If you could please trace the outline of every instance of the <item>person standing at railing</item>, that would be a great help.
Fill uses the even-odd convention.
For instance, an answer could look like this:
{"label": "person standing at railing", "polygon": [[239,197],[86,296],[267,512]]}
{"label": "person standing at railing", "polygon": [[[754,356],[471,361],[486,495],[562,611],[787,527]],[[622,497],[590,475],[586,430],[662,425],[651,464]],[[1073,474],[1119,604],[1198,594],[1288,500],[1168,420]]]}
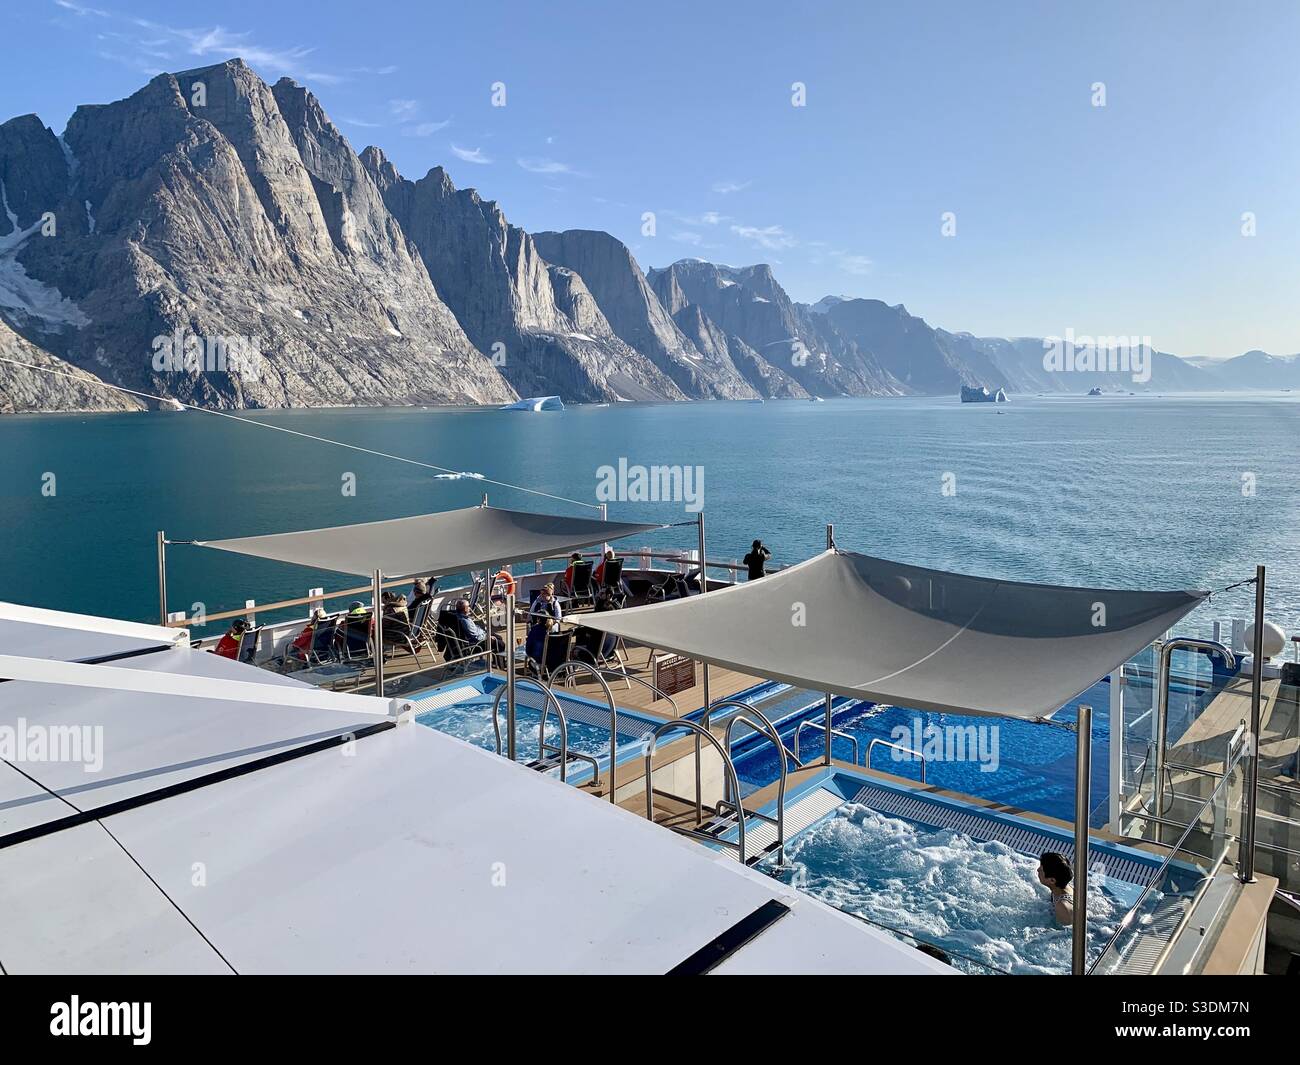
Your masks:
{"label": "person standing at railing", "polygon": [[759,539],[755,539],[752,544],[751,550],[742,560],[748,569],[748,580],[753,581],[766,575],[765,564],[771,557],[771,552]]}

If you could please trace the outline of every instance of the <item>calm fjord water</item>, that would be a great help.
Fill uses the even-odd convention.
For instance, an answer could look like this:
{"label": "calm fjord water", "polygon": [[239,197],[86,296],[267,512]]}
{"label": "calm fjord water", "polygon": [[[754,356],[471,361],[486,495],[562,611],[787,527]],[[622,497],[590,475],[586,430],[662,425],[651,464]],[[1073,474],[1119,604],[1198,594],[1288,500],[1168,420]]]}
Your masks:
{"label": "calm fjord water", "polygon": [[[1256,561],[1270,566],[1269,616],[1293,631],[1300,623],[1300,396],[1142,396],[1015,399],[1009,406],[960,405],[955,399],[885,399],[587,407],[541,414],[454,409],[349,409],[258,412],[254,419],[595,502],[598,466],[618,464],[702,466],[710,558],[731,561],[762,536],[782,564],[802,560],[824,547],[824,523],[833,521],[840,546],[913,563],[1022,580],[1123,587],[1217,587],[1251,575]],[[366,521],[476,504],[485,488],[494,505],[580,514],[592,512],[468,479],[438,480],[431,471],[193,412],[0,417],[0,600],[156,621],[155,529],[174,539],[207,539]],[[209,612],[299,595],[312,585],[338,588],[363,581],[178,545],[169,552],[170,606],[180,610],[202,601]],[[693,518],[681,504],[621,502],[610,504],[610,518],[669,522]],[[1192,620],[1248,614],[1249,593],[1237,591],[1196,612]],[[694,530],[682,527],[637,540],[663,548],[694,546]],[[345,473],[356,474],[356,496],[341,493]],[[41,493],[47,473],[55,474],[56,495]],[[1254,495],[1243,493],[1243,474],[1254,475]],[[945,473],[955,477],[955,494],[944,495]]]}

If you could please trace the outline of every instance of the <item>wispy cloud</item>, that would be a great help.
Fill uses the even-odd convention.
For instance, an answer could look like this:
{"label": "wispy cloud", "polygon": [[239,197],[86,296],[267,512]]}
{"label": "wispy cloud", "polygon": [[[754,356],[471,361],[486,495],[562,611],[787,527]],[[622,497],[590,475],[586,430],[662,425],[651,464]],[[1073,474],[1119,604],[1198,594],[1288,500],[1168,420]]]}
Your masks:
{"label": "wispy cloud", "polygon": [[83,19],[95,19],[99,41],[113,41],[111,48],[96,48],[96,55],[145,72],[156,73],[164,69],[181,70],[238,56],[270,78],[288,76],[296,80],[331,84],[346,80],[345,76],[318,68],[311,59],[315,49],[306,46],[278,47],[262,43],[249,32],[231,31],[220,25],[193,28],[169,25],[112,10],[95,7],[72,0],[53,0],[54,5]]}
{"label": "wispy cloud", "polygon": [[714,183],[712,187],[712,192],[725,195],[734,193],[745,190],[752,185],[752,180],[742,182],[728,181],[719,181]]}
{"label": "wispy cloud", "polygon": [[396,72],[399,68],[395,65],[390,64],[376,68],[366,66],[354,67],[349,69],[350,73],[374,75],[386,76]]}
{"label": "wispy cloud", "polygon": [[250,32],[232,32],[219,25],[208,28],[192,28],[174,27],[139,18],[131,20],[135,25],[167,38],[189,55],[203,59],[223,60],[238,55],[251,65],[259,66],[270,75],[282,74],[297,79],[328,83],[336,83],[344,79],[339,75],[313,68],[305,62],[316,50],[306,46],[279,48],[265,45],[252,40]]}
{"label": "wispy cloud", "polygon": [[760,227],[733,224],[730,228],[732,233],[741,238],[752,242],[766,249],[773,250],[792,247],[798,243],[794,237],[784,231],[783,227],[779,225]]}
{"label": "wispy cloud", "polygon": [[697,233],[689,231],[679,231],[671,234],[671,239],[678,242],[698,247],[703,243],[703,239],[701,235]]}
{"label": "wispy cloud", "polygon": [[102,18],[106,18],[110,17],[110,12],[104,10],[83,5],[66,0],[54,0],[56,6],[72,12],[79,16],[92,16]]}
{"label": "wispy cloud", "polygon": [[451,119],[433,122],[425,122],[403,127],[401,131],[402,136],[415,137],[427,137],[445,128],[451,124]]}
{"label": "wispy cloud", "polygon": [[491,164],[492,160],[484,155],[482,149],[478,148],[471,149],[463,148],[453,143],[450,145],[450,149],[454,155],[458,158],[466,162],[483,165]]}
{"label": "wispy cloud", "polygon": [[340,121],[346,124],[363,128],[381,128],[383,124],[381,123],[372,122],[350,117],[342,117]]}
{"label": "wispy cloud", "polygon": [[539,174],[561,174],[573,176],[581,176],[580,172],[565,163],[547,158],[535,157],[525,157],[516,159],[518,166],[529,172]]}
{"label": "wispy cloud", "polygon": [[395,118],[401,120],[413,117],[419,109],[419,101],[412,99],[389,99],[388,104],[390,112]]}

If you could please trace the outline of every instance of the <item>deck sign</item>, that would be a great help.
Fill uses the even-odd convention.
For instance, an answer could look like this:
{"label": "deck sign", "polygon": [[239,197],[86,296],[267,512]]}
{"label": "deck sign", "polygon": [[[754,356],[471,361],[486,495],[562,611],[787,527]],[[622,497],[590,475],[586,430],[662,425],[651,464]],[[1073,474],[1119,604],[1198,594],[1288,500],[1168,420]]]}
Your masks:
{"label": "deck sign", "polygon": [[[652,682],[663,695],[672,695],[695,686],[696,681],[694,660],[681,655],[675,654],[656,658],[654,662]],[[660,696],[657,692],[654,698],[658,700]]]}

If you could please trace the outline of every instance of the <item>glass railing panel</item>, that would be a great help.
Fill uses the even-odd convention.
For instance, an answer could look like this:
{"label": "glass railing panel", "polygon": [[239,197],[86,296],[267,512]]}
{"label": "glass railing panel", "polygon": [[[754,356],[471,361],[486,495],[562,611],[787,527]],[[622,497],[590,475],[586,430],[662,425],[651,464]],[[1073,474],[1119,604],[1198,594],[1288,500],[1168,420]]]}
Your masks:
{"label": "glass railing panel", "polygon": [[[1147,974],[1155,972],[1207,885],[1222,870],[1224,857],[1235,857],[1243,813],[1244,743],[1238,741],[1228,762],[1228,768],[1183,830],[1180,837],[1146,887],[1109,932],[1109,938],[1096,960],[1091,962],[1090,974]],[[1104,879],[1096,889],[1106,890]]]}

